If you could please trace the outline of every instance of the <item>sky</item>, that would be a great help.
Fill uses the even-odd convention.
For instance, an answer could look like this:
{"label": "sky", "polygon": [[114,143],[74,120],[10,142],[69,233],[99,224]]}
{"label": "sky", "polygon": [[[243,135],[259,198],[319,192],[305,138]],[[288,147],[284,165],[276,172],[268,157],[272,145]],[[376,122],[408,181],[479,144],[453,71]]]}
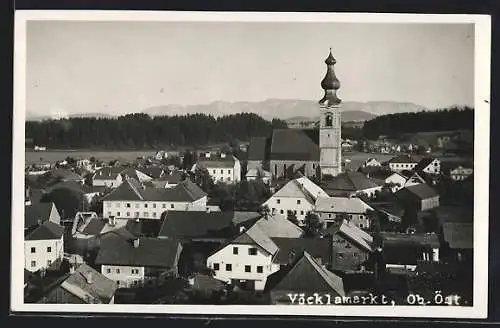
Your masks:
{"label": "sky", "polygon": [[433,109],[457,105],[474,106],[474,28],[472,24],[429,24],[262,22],[161,22],[29,21],[27,25],[26,100],[27,112],[39,115],[59,115],[79,113],[103,113],[118,114],[142,111],[148,107],[172,104],[190,105],[210,103],[216,101],[262,101],[268,99],[291,99],[318,100],[323,96],[320,82],[326,71],[325,61],[330,47],[337,62],[335,69],[342,86],[338,92],[342,101],[387,101],[410,102]]}

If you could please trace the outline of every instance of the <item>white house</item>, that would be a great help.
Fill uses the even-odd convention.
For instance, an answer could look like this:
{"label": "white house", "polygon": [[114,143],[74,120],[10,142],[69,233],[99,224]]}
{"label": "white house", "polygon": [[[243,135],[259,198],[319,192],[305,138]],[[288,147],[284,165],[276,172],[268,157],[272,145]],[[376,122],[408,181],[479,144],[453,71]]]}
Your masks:
{"label": "white house", "polygon": [[380,167],[382,164],[375,158],[369,158],[363,163],[363,167]]}
{"label": "white house", "polygon": [[429,174],[440,174],[440,160],[434,158],[427,157],[423,159],[414,167],[414,171],[419,172],[423,172]]}
{"label": "white house", "polygon": [[92,186],[100,186],[112,188],[117,188],[124,181],[120,173],[124,170],[123,169],[114,167],[103,167],[95,172],[92,178]]}
{"label": "white house", "polygon": [[24,246],[24,255],[25,269],[31,272],[35,272],[42,269],[48,269],[64,256],[64,247],[63,243],[64,227],[50,221],[46,221],[39,226],[25,237]]}
{"label": "white house", "polygon": [[389,166],[390,170],[394,172],[398,172],[406,170],[413,170],[418,163],[418,162],[409,155],[404,154],[406,155],[401,155],[393,158],[388,161],[387,163]]}
{"label": "white house", "polygon": [[172,188],[162,188],[146,187],[134,179],[128,178],[117,188],[103,197],[103,217],[107,218],[111,217],[129,219],[133,218],[156,219],[160,219],[162,214],[167,211],[185,211],[190,207],[206,208],[207,204],[207,194],[195,184],[189,180],[185,180]]}
{"label": "white house", "polygon": [[235,156],[222,153],[218,155],[213,155],[209,152],[199,158],[197,163],[192,167],[193,172],[197,167],[207,169],[207,170],[214,182],[222,182],[232,184],[241,181],[241,163]]}
{"label": "white house", "polygon": [[182,245],[178,241],[171,239],[145,238],[138,238],[128,239],[115,234],[109,234],[109,236],[101,240],[101,245],[95,261],[97,265],[101,265],[101,273],[106,277],[116,282],[120,288],[138,287],[145,284],[151,284],[167,275],[177,276],[178,272],[177,264],[182,250]]}
{"label": "white house", "polygon": [[450,170],[450,178],[454,181],[460,181],[464,180],[468,177],[473,174],[473,168],[466,168],[462,166],[459,166],[452,170]]}
{"label": "white house", "polygon": [[287,217],[289,213],[293,213],[296,217],[300,224],[303,224],[306,214],[314,210],[316,199],[319,197],[329,197],[324,190],[323,190],[306,177],[301,177],[290,181],[269,198],[263,205],[268,207],[273,215],[279,215]]}
{"label": "white house", "polygon": [[367,214],[368,211],[373,210],[373,208],[357,197],[321,197],[316,200],[315,207],[315,212],[320,218],[323,221],[325,228],[330,227],[333,223],[346,219],[359,228],[364,229],[370,229],[370,220]]}
{"label": "white house", "polygon": [[228,242],[207,258],[207,266],[214,270],[216,279],[232,284],[241,286],[248,289],[263,290],[268,276],[280,269],[280,265],[273,262],[273,258],[278,251],[278,247],[266,234],[262,229],[255,225],[243,232],[234,239]]}
{"label": "white house", "polygon": [[391,192],[395,192],[404,187],[408,179],[407,177],[398,172],[395,172],[391,174],[384,180],[385,184],[391,185]]}

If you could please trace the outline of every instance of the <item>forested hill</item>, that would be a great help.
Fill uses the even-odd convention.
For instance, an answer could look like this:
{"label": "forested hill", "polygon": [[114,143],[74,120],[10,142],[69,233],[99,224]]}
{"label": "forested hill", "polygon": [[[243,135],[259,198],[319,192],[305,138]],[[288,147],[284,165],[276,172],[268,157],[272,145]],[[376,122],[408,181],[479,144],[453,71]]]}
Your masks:
{"label": "forested hill", "polygon": [[251,136],[262,136],[270,134],[273,128],[286,128],[286,122],[275,119],[268,121],[253,113],[242,113],[215,118],[211,115],[199,114],[151,117],[146,114],[139,114],[130,114],[116,118],[73,118],[58,120],[49,120],[38,122],[26,122],[26,138],[32,139],[34,144],[60,149],[69,148],[139,149],[146,148],[159,148],[175,146],[196,146],[227,142],[242,141],[248,141]]}
{"label": "forested hill", "polygon": [[363,127],[363,136],[368,139],[376,139],[379,135],[396,136],[406,133],[444,131],[463,130],[474,130],[474,109],[467,107],[454,107],[447,109],[441,109],[434,111],[424,111],[412,113],[399,113],[379,116],[365,123]]}

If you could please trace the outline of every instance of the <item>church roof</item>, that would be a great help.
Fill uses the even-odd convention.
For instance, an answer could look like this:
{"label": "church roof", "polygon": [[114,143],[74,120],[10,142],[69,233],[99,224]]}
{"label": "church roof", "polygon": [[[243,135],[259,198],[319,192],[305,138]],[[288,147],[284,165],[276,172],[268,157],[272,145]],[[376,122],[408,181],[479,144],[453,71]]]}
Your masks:
{"label": "church roof", "polygon": [[313,161],[319,161],[320,157],[320,150],[318,144],[319,134],[318,130],[283,129],[275,129],[273,133],[271,141],[270,154],[270,160],[290,160]]}

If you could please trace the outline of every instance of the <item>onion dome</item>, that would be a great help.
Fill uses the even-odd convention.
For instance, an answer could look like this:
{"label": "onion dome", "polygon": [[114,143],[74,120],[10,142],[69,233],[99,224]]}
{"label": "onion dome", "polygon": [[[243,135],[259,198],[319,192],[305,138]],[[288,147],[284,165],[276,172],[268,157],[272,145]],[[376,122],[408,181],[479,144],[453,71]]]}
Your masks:
{"label": "onion dome", "polygon": [[340,82],[336,76],[334,70],[334,66],[336,63],[336,61],[332,54],[331,49],[330,50],[329,56],[326,58],[325,63],[327,66],[327,71],[325,76],[321,82],[321,86],[325,92],[324,96],[319,102],[320,104],[328,106],[341,104],[341,99],[337,98],[336,92],[340,87]]}

